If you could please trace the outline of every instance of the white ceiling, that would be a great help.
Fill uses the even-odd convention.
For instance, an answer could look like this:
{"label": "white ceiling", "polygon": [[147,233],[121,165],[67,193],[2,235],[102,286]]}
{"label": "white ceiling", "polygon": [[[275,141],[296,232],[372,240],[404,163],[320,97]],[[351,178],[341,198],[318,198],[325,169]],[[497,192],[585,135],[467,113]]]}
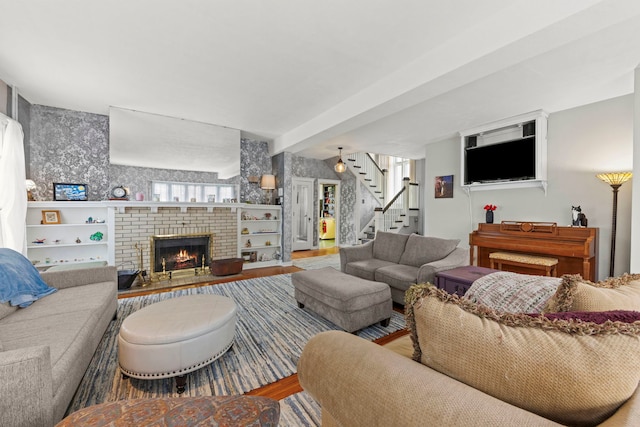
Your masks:
{"label": "white ceiling", "polygon": [[240,129],[245,134],[273,140],[273,154],[284,151],[321,159],[337,156],[337,146],[345,146],[344,152],[367,151],[413,158],[424,158],[425,144],[448,138],[467,128],[538,109],[553,112],[633,92],[633,69],[640,64],[640,2],[636,0],[272,0],[120,0],[98,1],[74,0],[0,0],[0,79],[18,87],[19,93],[31,103],[103,114],[116,107]]}

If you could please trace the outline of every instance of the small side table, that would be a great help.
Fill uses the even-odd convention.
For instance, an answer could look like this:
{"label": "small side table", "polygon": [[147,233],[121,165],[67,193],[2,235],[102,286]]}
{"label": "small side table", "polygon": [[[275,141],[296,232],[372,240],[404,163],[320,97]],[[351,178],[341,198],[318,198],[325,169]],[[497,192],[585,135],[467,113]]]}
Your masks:
{"label": "small side table", "polygon": [[492,273],[500,271],[495,269],[488,268],[469,265],[448,270],[436,273],[435,280],[435,285],[439,288],[444,290],[451,294],[456,294],[459,296],[463,296],[470,287],[474,281],[483,276]]}

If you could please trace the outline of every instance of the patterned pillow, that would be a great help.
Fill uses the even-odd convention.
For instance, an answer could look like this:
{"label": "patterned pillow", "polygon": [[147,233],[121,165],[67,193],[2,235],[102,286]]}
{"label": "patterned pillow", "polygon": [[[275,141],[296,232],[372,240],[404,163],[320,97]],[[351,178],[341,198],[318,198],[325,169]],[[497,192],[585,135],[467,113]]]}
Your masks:
{"label": "patterned pillow", "polygon": [[601,324],[578,320],[548,319],[543,316],[532,316],[525,314],[501,313],[427,285],[414,285],[408,290],[406,315],[414,346],[414,360],[496,398],[565,425],[596,425],[610,417],[637,389],[640,376],[640,321],[625,323],[618,321],[608,321]]}
{"label": "patterned pillow", "polygon": [[640,274],[624,274],[624,275],[595,283],[585,280],[579,275],[564,275],[555,295],[549,300],[543,311],[548,312],[581,311],[636,310],[640,311]]}
{"label": "patterned pillow", "polygon": [[556,291],[561,281],[559,278],[522,274],[502,271],[486,275],[475,280],[463,297],[475,302],[501,312],[520,313],[540,313]]}

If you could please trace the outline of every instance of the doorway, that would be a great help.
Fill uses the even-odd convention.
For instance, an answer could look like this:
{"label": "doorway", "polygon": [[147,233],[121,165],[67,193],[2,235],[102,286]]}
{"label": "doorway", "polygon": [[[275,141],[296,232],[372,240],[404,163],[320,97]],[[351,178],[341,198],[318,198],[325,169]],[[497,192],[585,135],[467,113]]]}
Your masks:
{"label": "doorway", "polygon": [[339,223],[340,181],[336,180],[324,180],[320,179],[318,183],[318,206],[319,212],[317,224],[318,230],[318,249],[324,249],[331,248],[337,246],[339,241]]}
{"label": "doorway", "polygon": [[292,213],[292,251],[305,250],[310,250],[313,246],[313,220],[314,214],[313,201],[313,185],[314,179],[306,178],[292,178],[292,185],[293,206]]}

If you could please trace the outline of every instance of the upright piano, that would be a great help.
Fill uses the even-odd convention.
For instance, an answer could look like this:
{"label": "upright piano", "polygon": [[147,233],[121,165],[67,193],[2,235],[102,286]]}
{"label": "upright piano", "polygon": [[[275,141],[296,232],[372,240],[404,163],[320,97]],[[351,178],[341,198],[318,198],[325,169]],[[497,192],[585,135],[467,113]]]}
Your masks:
{"label": "upright piano", "polygon": [[[598,228],[582,227],[563,227],[550,222],[530,222],[504,221],[499,224],[492,224],[480,223],[477,230],[469,234],[470,256],[470,264],[474,266],[474,259],[479,267],[490,267],[489,254],[498,251],[553,257],[558,259],[557,272],[558,278],[564,274],[579,274],[584,278],[591,281],[596,281],[598,277]],[[530,274],[536,274],[531,271],[515,268],[509,270]]]}

